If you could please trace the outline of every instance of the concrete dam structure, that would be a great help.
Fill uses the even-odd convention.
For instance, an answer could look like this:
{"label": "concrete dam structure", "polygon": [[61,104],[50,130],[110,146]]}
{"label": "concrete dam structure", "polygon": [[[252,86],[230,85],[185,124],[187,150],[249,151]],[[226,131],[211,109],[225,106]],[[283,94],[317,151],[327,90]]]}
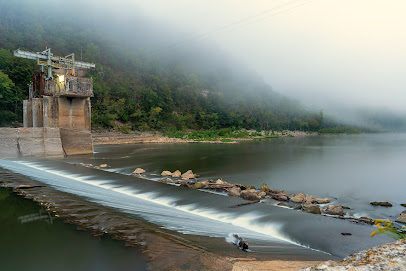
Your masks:
{"label": "concrete dam structure", "polygon": [[[45,72],[34,75],[32,83],[29,87],[29,98],[23,101],[23,118],[24,128],[0,128],[0,157],[9,158],[27,156],[62,156],[93,153],[93,145],[91,131],[91,106],[90,97],[93,97],[93,78],[75,77],[75,67],[86,68],[94,67],[94,64],[83,62],[75,62],[73,53],[66,57],[55,57],[48,49],[42,52],[34,53],[18,50],[14,52],[16,56],[32,59],[37,59],[39,65],[48,66],[48,77],[45,79]],[[52,75],[52,67],[60,69],[54,79]],[[41,60],[42,58],[48,61]]]}

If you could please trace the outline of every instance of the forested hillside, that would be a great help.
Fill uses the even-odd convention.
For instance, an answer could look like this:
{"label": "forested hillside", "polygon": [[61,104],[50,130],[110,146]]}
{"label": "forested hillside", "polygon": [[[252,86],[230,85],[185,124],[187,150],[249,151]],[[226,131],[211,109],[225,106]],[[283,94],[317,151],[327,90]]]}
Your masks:
{"label": "forested hillside", "polygon": [[231,127],[239,128],[276,130],[283,129],[316,131],[323,127],[323,112],[309,112],[298,102],[287,98],[274,91],[256,75],[241,67],[223,53],[207,45],[162,50],[157,53],[150,48],[164,48],[171,37],[170,30],[164,30],[134,13],[132,19],[112,17],[107,14],[88,13],[86,8],[76,9],[68,4],[63,8],[51,2],[46,8],[53,12],[45,12],[41,1],[8,1],[0,0],[0,115],[0,122],[2,126],[22,121],[22,101],[28,94],[28,85],[33,74],[39,69],[34,62],[13,57],[12,52],[18,48],[33,51],[43,51],[47,45],[57,55],[66,55],[74,51],[77,59],[96,63],[96,67],[85,75],[94,79],[94,92],[95,96],[92,100],[92,126],[111,127],[124,125],[132,129],[145,130],[151,129],[164,130],[203,129]]}

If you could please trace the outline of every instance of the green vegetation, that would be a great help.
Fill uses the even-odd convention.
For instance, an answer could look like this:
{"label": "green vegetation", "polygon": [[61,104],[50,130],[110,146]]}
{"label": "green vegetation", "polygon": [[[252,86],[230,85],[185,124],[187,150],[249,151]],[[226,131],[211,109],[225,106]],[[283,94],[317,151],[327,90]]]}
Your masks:
{"label": "green vegetation", "polygon": [[338,127],[324,128],[323,128],[319,130],[318,131],[319,134],[359,134],[363,132],[359,129],[353,127],[347,126],[336,126]]}
{"label": "green vegetation", "polygon": [[[146,52],[146,48],[159,44],[150,37],[150,30],[144,29],[151,24],[142,20],[142,16],[132,15],[132,23],[123,23],[101,16],[88,19],[89,15],[83,10],[67,6],[62,12],[56,3],[50,3],[49,9],[55,12],[45,13],[34,3],[22,0],[14,1],[0,0],[0,58],[1,82],[0,95],[4,96],[1,103],[1,125],[12,125],[13,122],[22,121],[22,100],[28,96],[28,85],[33,74],[39,70],[35,62],[13,57],[12,51],[19,48],[31,51],[43,51],[47,45],[57,55],[66,55],[72,52],[85,61],[96,62],[96,68],[88,72],[86,76],[94,79],[94,97],[92,101],[92,127],[116,128],[123,125],[129,128],[119,128],[126,133],[130,130],[165,130],[178,137],[177,130],[210,130],[205,134],[193,133],[187,136],[194,139],[226,137],[209,131],[230,127],[264,130],[293,130],[316,131],[323,126],[323,114],[308,111],[299,103],[282,96],[275,92],[256,75],[242,69],[236,71],[234,63],[224,57],[219,57],[214,49],[199,48],[168,53],[165,57],[157,57]],[[136,36],[129,38],[128,34],[136,31]],[[75,14],[74,20],[64,15]],[[245,135],[233,134],[237,138]]]}
{"label": "green vegetation", "polygon": [[377,230],[372,233],[371,232],[371,237],[375,236],[377,234],[384,234],[396,240],[402,239],[406,238],[406,227],[404,227],[400,230],[396,229],[394,226],[393,222],[386,220],[379,219],[375,221],[375,225],[379,228]]}

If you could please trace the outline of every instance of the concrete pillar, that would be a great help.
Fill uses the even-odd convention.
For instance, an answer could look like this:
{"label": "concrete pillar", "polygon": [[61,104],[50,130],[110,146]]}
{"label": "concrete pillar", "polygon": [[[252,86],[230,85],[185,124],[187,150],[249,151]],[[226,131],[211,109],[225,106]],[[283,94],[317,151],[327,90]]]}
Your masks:
{"label": "concrete pillar", "polygon": [[86,112],[85,105],[85,98],[60,97],[58,98],[59,108],[59,128],[68,128],[81,130],[85,130],[87,125],[86,126],[85,110]]}
{"label": "concrete pillar", "polygon": [[89,131],[91,131],[91,104],[90,97],[89,97],[85,99],[85,115],[84,113],[85,121],[85,129]]}
{"label": "concrete pillar", "polygon": [[31,100],[24,100],[23,103],[23,120],[24,128],[34,127],[33,126],[32,109],[32,104]]}
{"label": "concrete pillar", "polygon": [[50,96],[43,96],[43,127],[55,128],[59,127],[59,113],[58,98]]}
{"label": "concrete pillar", "polygon": [[33,123],[33,127],[43,127],[43,99],[41,98],[33,98],[31,102],[32,104],[32,113]]}

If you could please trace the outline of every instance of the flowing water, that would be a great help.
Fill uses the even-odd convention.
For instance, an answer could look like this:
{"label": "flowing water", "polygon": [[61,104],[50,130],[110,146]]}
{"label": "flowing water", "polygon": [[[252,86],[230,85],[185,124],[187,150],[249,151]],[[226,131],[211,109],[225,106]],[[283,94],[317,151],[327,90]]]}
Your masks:
{"label": "flowing water", "polygon": [[[94,155],[77,156],[58,160],[0,160],[0,166],[15,171],[64,191],[78,195],[136,217],[182,233],[224,238],[225,242],[230,233],[236,233],[249,241],[252,252],[304,255],[308,254],[327,253],[341,257],[353,252],[390,241],[386,236],[369,237],[374,227],[279,207],[274,204],[255,204],[238,208],[227,208],[243,201],[239,198],[183,188],[156,182],[160,177],[149,174],[158,174],[164,170],[174,171],[179,168],[182,172],[191,169],[203,179],[222,179],[228,182],[259,186],[266,182],[272,189],[281,189],[292,194],[302,192],[320,197],[329,197],[335,203],[351,207],[347,214],[355,217],[388,218],[394,220],[404,208],[398,204],[406,202],[404,195],[405,187],[406,134],[377,134],[376,135],[326,136],[276,139],[271,141],[245,142],[238,144],[162,144],[112,145],[96,146]],[[149,181],[130,176],[137,166],[147,170]],[[97,165],[105,163],[112,166],[106,170],[99,170],[78,166],[79,162]],[[370,206],[370,201],[389,201],[395,205],[390,208]],[[341,232],[351,232],[352,236],[342,236]]]}

